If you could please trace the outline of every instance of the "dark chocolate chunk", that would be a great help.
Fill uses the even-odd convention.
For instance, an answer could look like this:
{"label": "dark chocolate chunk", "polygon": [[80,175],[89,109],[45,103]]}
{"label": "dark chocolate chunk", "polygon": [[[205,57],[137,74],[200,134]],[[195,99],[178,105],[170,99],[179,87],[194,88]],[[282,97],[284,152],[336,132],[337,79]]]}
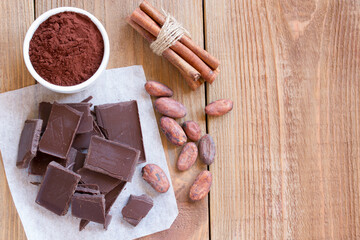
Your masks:
{"label": "dark chocolate chunk", "polygon": [[85,228],[88,224],[90,221],[83,219],[81,219],[79,226],[79,231],[82,231],[84,228],[85,230]]}
{"label": "dark chocolate chunk", "polygon": [[143,139],[139,117],[137,101],[133,101],[123,102],[112,104],[107,104],[103,105],[95,106],[95,110],[98,124],[103,131],[106,137],[110,140],[129,145],[130,146],[141,151],[138,163],[142,163],[146,161],[143,143]]}
{"label": "dark chocolate chunk", "polygon": [[53,161],[60,163],[62,159],[46,154],[47,153],[38,152],[35,158],[31,161],[29,166],[28,173],[32,175],[41,175],[41,176],[45,174],[48,164]]}
{"label": "dark chocolate chunk", "polygon": [[110,223],[112,219],[112,217],[109,213],[106,217],[104,225],[104,229],[107,230]]}
{"label": "dark chocolate chunk", "polygon": [[45,131],[48,121],[52,107],[52,104],[48,102],[41,102],[39,105],[39,107],[38,118],[43,120],[43,123],[41,132],[43,133]]}
{"label": "dark chocolate chunk", "polygon": [[40,141],[39,146],[39,150],[44,153],[57,157],[65,159],[69,153],[70,149],[81,119],[82,113],[77,111],[70,107],[62,104],[54,103],[51,111],[46,129]]}
{"label": "dark chocolate chunk", "polygon": [[126,206],[122,209],[122,214],[124,219],[132,225],[137,226],[140,221],[146,216],[153,206],[153,202],[151,198],[144,194],[140,196],[131,195]]}
{"label": "dark chocolate chunk", "polygon": [[71,170],[73,170],[73,166],[75,165],[75,161],[78,154],[78,151],[76,149],[72,148],[71,148],[67,157],[65,160],[62,165],[66,167]]}
{"label": "dark chocolate chunk", "polygon": [[19,168],[24,168],[28,167],[29,163],[36,155],[40,137],[42,124],[42,120],[40,119],[34,119],[32,120],[26,120],[21,134],[19,143],[18,148],[18,154],[17,158],[16,165]]}
{"label": "dark chocolate chunk", "polygon": [[53,161],[48,166],[46,172],[36,199],[36,203],[53,212],[61,216],[67,213],[72,196],[80,179],[80,175],[77,174],[68,169]]}
{"label": "dark chocolate chunk", "polygon": [[73,162],[74,164],[78,152],[75,148],[71,148],[69,153],[66,159],[61,159],[45,153],[39,152],[37,154],[31,161],[29,166],[28,173],[32,175],[41,175],[41,176],[45,174],[47,167],[50,162],[54,161],[60,164],[65,167],[69,167]]}
{"label": "dark chocolate chunk", "polygon": [[81,101],[82,102],[88,102],[93,99],[93,96],[90,96]]}
{"label": "dark chocolate chunk", "polygon": [[117,179],[101,173],[95,172],[85,168],[81,168],[76,172],[81,175],[81,182],[87,184],[97,184],[99,187],[100,192],[105,194],[109,192],[117,186],[121,181],[122,180]]}
{"label": "dark chocolate chunk", "polygon": [[86,154],[79,151],[77,151],[77,153],[75,157],[75,163],[72,170],[75,172],[76,172],[83,167],[86,156]]}
{"label": "dark chocolate chunk", "polygon": [[131,182],[140,153],[140,151],[123,144],[105,139],[94,135],[91,139],[90,145],[87,156],[84,163],[84,167],[91,170],[109,175],[109,176],[125,181]]}
{"label": "dark chocolate chunk", "polygon": [[93,118],[90,112],[90,108],[91,104],[86,102],[82,102],[80,103],[69,103],[65,104],[67,105],[78,111],[83,113],[78,130],[77,129],[77,134],[84,133],[92,131],[93,127]]}
{"label": "dark chocolate chunk", "polygon": [[84,184],[81,185],[81,184],[76,187],[75,193],[85,194],[89,194],[96,195],[100,194],[100,192],[97,185],[90,185],[93,186],[97,186],[97,189],[94,189],[90,187],[86,187],[89,185]]}
{"label": "dark chocolate chunk", "polygon": [[141,220],[137,219],[127,218],[124,217],[124,221],[125,220],[129,223],[134,226],[137,226],[138,224]]}
{"label": "dark chocolate chunk", "polygon": [[[119,182],[121,183],[112,190],[105,195],[105,206],[106,204],[105,210],[105,214],[108,215],[108,212],[109,214],[111,208],[115,202],[117,198],[120,194],[121,192],[124,188],[126,184],[126,182]],[[80,222],[79,227],[79,231],[83,230],[87,225],[90,222],[87,220],[82,219]]]}
{"label": "dark chocolate chunk", "polygon": [[73,147],[79,150],[81,150],[88,149],[90,144],[91,137],[93,136],[97,136],[104,137],[103,133],[101,131],[95,121],[93,121],[93,130],[89,132],[76,135],[72,146]]}
{"label": "dark chocolate chunk", "polygon": [[83,194],[75,193],[71,200],[72,208],[71,206],[73,216],[84,219],[90,221],[96,222],[101,224],[105,224],[105,199],[103,194],[96,195],[88,194]]}
{"label": "dark chocolate chunk", "polygon": [[117,198],[120,194],[121,192],[124,188],[127,182],[123,181],[111,191],[105,195],[106,208],[105,213],[108,214],[111,208],[115,202]]}

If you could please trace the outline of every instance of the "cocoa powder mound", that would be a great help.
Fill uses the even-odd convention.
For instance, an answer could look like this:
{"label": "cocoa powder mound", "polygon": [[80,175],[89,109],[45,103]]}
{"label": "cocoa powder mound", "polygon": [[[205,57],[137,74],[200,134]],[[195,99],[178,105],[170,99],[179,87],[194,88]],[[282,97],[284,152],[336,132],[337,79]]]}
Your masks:
{"label": "cocoa powder mound", "polygon": [[104,44],[102,36],[95,24],[86,16],[82,14],[71,12],[63,12],[52,16],[42,23],[35,32],[30,42],[29,53],[31,62],[36,72],[47,81],[54,84],[62,86],[70,86],[79,84],[90,78],[97,70],[101,64],[104,52]]}

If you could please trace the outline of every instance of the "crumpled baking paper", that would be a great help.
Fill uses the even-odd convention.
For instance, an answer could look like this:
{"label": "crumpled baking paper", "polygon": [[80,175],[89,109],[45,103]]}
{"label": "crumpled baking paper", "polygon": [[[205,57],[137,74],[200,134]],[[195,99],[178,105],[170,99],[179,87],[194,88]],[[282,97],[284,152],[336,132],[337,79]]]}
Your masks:
{"label": "crumpled baking paper", "polygon": [[[168,229],[179,214],[172,184],[166,193],[160,194],[153,190],[141,177],[141,169],[146,163],[138,165],[131,183],[128,183],[111,209],[112,220],[107,230],[104,230],[102,224],[90,223],[83,231],[79,232],[79,225],[80,219],[73,217],[70,208],[66,216],[58,216],[35,203],[35,200],[39,187],[29,182],[42,180],[39,176],[28,176],[26,169],[19,169],[15,166],[16,162],[19,140],[25,119],[37,118],[38,112],[38,104],[43,101],[57,101],[62,103],[73,102],[79,102],[89,96],[93,96],[91,102],[96,105],[137,99],[147,162],[159,165],[170,179],[170,175],[167,164],[151,100],[144,88],[146,80],[142,66],[134,66],[124,68],[106,70],[94,84],[82,92],[70,95],[54,93],[38,84],[13,91],[0,94],[0,148],[8,182],[14,202],[22,222],[28,240],[36,240],[49,239],[54,240],[75,239],[100,239],[104,240],[111,239],[132,239]],[[140,195],[144,193],[149,195],[154,201],[154,206],[143,220],[135,228],[124,221],[121,214],[121,210],[131,194]]]}

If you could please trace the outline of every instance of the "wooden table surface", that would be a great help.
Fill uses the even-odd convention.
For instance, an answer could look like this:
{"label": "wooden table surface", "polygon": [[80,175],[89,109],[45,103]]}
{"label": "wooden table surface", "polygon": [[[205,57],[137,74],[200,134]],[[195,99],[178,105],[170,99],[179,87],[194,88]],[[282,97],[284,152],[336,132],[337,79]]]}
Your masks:
{"label": "wooden table surface", "polygon": [[[176,17],[190,32],[194,41],[221,60],[221,72],[214,84],[203,86],[194,92],[188,88],[178,71],[165,60],[154,55],[146,42],[126,24],[124,18],[134,10],[140,1],[126,0],[109,1],[81,0],[76,1],[60,0],[0,0],[0,91],[4,92],[36,83],[25,67],[22,57],[22,42],[27,29],[37,16],[49,9],[61,6],[76,6],[91,12],[103,23],[109,34],[111,51],[108,68],[122,67],[137,64],[143,65],[147,78],[157,80],[167,84],[176,91],[174,98],[184,103],[189,111],[184,120],[194,120],[199,122],[203,130],[211,134],[217,145],[216,161],[210,168],[214,178],[209,198],[195,204],[189,202],[187,196],[190,184],[205,165],[199,163],[188,172],[181,173],[175,170],[175,162],[180,149],[173,146],[161,135],[179,207],[179,216],[169,230],[150,236],[144,239],[356,239],[360,239],[360,87],[360,1],[350,0],[327,1],[323,0],[214,0],[150,1],[158,8],[163,7]],[[21,222],[15,209],[1,164],[0,177],[0,239],[26,239]],[[206,104],[219,98],[231,98],[234,102],[234,110],[229,114],[216,118],[204,116],[203,109]]]}

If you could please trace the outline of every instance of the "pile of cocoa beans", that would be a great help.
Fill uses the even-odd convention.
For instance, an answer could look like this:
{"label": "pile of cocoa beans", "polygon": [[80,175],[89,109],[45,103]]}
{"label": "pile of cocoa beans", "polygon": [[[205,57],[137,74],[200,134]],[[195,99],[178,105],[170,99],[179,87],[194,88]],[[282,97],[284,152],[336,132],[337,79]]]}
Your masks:
{"label": "pile of cocoa beans", "polygon": [[[201,129],[198,123],[194,121],[186,121],[181,125],[174,119],[186,117],[187,111],[185,106],[172,98],[173,92],[168,86],[156,81],[147,81],[145,88],[150,95],[157,98],[154,103],[154,107],[157,112],[163,115],[160,119],[160,129],[171,143],[177,146],[183,146],[178,158],[176,166],[179,171],[185,171],[192,167],[198,156],[203,163],[210,165],[214,162],[216,150],[215,144],[212,137],[208,134],[202,135]],[[158,166],[149,164],[143,168],[143,178],[159,192],[166,192],[169,187],[169,182],[162,170]],[[212,175],[210,171],[204,170],[198,175],[190,189],[189,196],[192,201],[198,201],[206,197],[210,190],[212,182]],[[220,116],[225,114],[232,110],[233,106],[233,102],[228,99],[221,99],[211,103],[205,107],[205,114],[212,116]],[[156,176],[161,177],[157,179]]]}

